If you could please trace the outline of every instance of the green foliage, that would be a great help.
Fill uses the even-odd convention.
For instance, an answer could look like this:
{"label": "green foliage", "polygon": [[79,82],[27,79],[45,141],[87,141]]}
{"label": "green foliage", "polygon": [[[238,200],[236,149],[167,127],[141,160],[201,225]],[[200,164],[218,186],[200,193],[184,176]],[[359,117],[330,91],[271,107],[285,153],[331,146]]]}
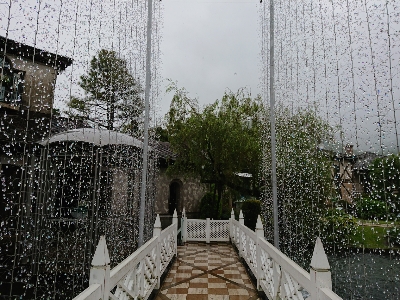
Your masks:
{"label": "green foliage", "polygon": [[212,218],[216,219],[218,216],[218,211],[217,202],[213,193],[206,193],[202,198],[200,204],[200,218],[206,219],[207,218]]}
{"label": "green foliage", "polygon": [[261,201],[259,200],[254,199],[250,199],[243,202],[242,206],[242,210],[244,217],[244,224],[248,227],[253,230],[255,230],[257,219],[261,212]]}
{"label": "green foliage", "polygon": [[355,219],[350,215],[346,213],[342,210],[336,209],[331,209],[326,212],[325,217],[321,219],[321,231],[320,236],[323,243],[326,249],[335,250],[340,250],[349,247],[352,243],[353,238],[356,232],[357,227],[357,223]]}
{"label": "green foliage", "polygon": [[[332,163],[328,152],[321,150],[320,145],[329,142],[332,138],[332,129],[327,122],[322,119],[313,107],[293,111],[283,107],[278,107],[276,114],[276,146],[279,223],[279,232],[282,251],[297,262],[303,264],[307,262],[309,249],[313,249],[316,238],[320,233],[320,221],[324,219],[333,190],[331,174],[331,167]],[[267,122],[264,131],[264,151],[263,164],[265,184],[263,198],[264,219],[266,223],[266,238],[273,240],[273,224],[271,174],[271,159],[270,128]]]}
{"label": "green foliage", "polygon": [[168,131],[164,128],[159,126],[154,129],[155,131],[155,136],[156,140],[163,142],[168,142]]}
{"label": "green foliage", "polygon": [[400,200],[399,196],[400,190],[400,157],[397,155],[388,155],[390,156],[375,159],[369,169],[370,180],[370,184],[369,189],[371,198],[377,201],[383,202],[387,204],[389,210],[388,213],[396,214],[396,215],[400,213]]}
{"label": "green foliage", "polygon": [[206,106],[202,111],[198,107],[197,101],[189,98],[185,90],[177,88],[176,84],[172,83],[167,91],[175,91],[167,117],[168,138],[172,148],[178,154],[174,165],[170,166],[170,171],[175,172],[190,173],[201,178],[202,182],[213,183],[216,190],[218,205],[220,207],[221,198],[226,186],[236,189],[243,186],[242,180],[236,173],[245,172],[253,174],[253,183],[258,182],[261,151],[260,136],[261,122],[260,118],[262,110],[260,99],[254,99],[240,90],[237,94],[229,93],[225,94],[221,100]]}
{"label": "green foliage", "polygon": [[109,130],[120,130],[133,135],[138,132],[139,118],[143,111],[144,107],[141,97],[142,90],[138,83],[129,72],[125,60],[119,58],[116,52],[103,49],[96,56],[92,58],[88,74],[80,77],[79,85],[85,92],[85,98],[72,97],[68,105],[70,109],[67,113],[72,117],[78,119],[86,120]]}
{"label": "green foliage", "polygon": [[400,245],[400,226],[395,226],[391,228],[390,228],[387,233],[388,238],[391,245],[399,247]]}
{"label": "green foliage", "polygon": [[367,197],[365,197],[361,199],[356,203],[356,211],[357,217],[362,218],[360,219],[370,220],[377,219],[382,220],[386,218],[386,206],[384,202],[371,199]]}

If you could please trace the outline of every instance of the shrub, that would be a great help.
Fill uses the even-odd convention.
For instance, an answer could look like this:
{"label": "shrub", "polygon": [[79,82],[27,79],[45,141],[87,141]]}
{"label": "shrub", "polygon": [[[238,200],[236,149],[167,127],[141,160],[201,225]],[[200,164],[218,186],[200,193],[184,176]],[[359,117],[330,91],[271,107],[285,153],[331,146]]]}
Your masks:
{"label": "shrub", "polygon": [[356,232],[357,226],[356,220],[350,215],[346,213],[342,210],[336,209],[329,209],[326,214],[322,221],[321,231],[320,235],[323,242],[324,246],[330,248],[334,246],[338,249],[345,248],[349,246],[352,239]]}
{"label": "shrub", "polygon": [[244,217],[244,222],[246,226],[253,230],[255,230],[257,219],[261,211],[261,201],[254,199],[250,199],[245,201],[242,205],[242,209]]}
{"label": "shrub", "polygon": [[357,202],[356,207],[356,214],[359,218],[367,220],[378,219],[385,219],[387,211],[386,210],[386,206],[384,202],[367,198],[362,198]]}
{"label": "shrub", "polygon": [[397,226],[393,227],[388,231],[389,243],[392,245],[399,246],[400,244],[400,226]]}
{"label": "shrub", "polygon": [[206,193],[202,198],[200,202],[200,218],[206,219],[205,218],[215,219],[218,217],[218,213],[217,200],[213,193]]}

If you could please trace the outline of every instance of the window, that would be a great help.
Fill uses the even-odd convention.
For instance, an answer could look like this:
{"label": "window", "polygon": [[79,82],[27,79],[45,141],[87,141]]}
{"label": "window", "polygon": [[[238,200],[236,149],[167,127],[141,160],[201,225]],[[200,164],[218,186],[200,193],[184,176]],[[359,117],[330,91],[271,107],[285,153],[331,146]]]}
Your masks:
{"label": "window", "polygon": [[11,62],[7,57],[0,56],[0,70],[1,74],[0,97],[0,102],[12,105],[13,106],[19,106],[21,103],[21,96],[23,89],[23,72],[13,69]]}

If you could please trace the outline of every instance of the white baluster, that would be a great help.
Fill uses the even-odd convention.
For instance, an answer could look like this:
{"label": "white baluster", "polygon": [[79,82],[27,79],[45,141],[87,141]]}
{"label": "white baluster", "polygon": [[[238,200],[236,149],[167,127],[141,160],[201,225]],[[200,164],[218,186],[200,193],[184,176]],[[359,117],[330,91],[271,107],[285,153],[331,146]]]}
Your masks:
{"label": "white baluster", "polygon": [[102,300],[108,300],[110,291],[110,260],[105,238],[104,236],[101,236],[94,255],[92,262],[92,267],[90,273],[89,285],[96,284],[100,284],[101,288]]}

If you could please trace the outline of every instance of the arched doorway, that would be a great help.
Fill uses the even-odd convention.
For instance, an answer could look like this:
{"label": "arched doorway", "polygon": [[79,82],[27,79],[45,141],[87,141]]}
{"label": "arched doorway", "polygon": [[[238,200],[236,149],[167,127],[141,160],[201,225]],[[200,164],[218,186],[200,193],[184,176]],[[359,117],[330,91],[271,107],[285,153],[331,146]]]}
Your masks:
{"label": "arched doorway", "polygon": [[171,183],[169,187],[169,206],[168,211],[169,209],[169,214],[171,215],[173,214],[175,209],[179,210],[180,198],[180,183],[176,181],[171,182]]}

